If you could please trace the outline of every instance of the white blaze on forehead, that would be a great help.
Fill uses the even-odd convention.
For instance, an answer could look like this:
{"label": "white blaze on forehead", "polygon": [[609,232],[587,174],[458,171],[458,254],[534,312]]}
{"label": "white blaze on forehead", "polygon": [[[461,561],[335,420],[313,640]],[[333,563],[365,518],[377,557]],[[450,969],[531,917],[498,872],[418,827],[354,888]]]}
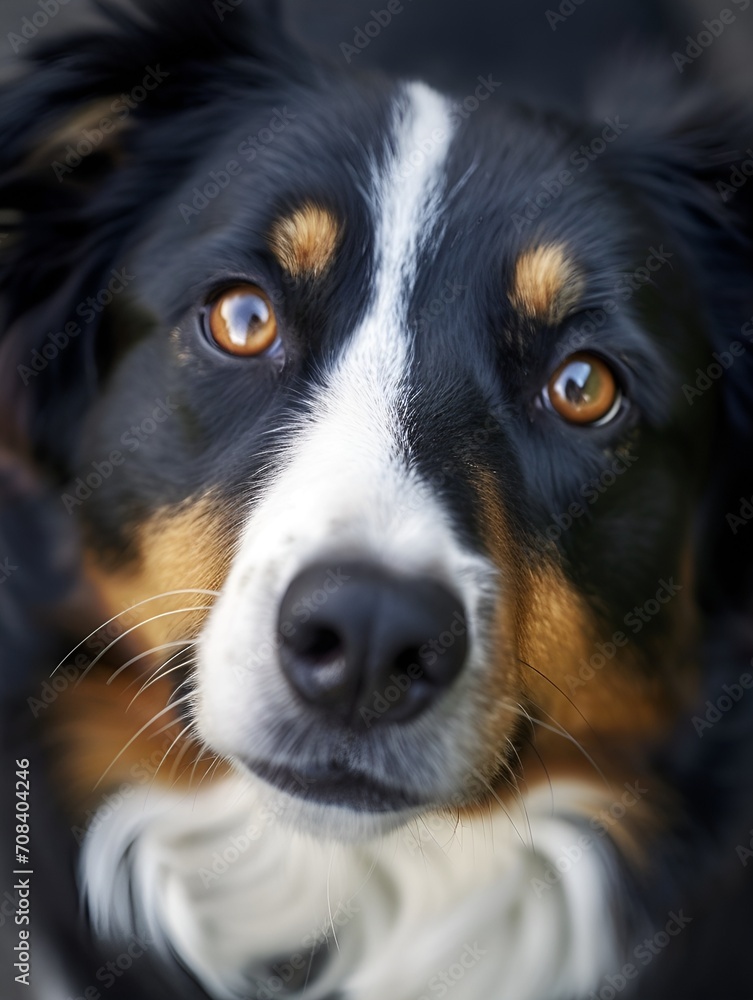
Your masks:
{"label": "white blaze on forehead", "polygon": [[[407,311],[416,276],[418,254],[436,232],[439,223],[440,203],[445,181],[444,168],[452,137],[447,100],[423,85],[415,84],[407,88],[405,104],[399,108],[400,119],[396,131],[394,152],[382,172],[374,178],[375,204],[379,216],[376,236],[377,256],[375,299],[370,315],[362,327],[358,346],[364,348],[366,340],[382,359],[386,345],[398,352],[407,342]],[[382,323],[383,327],[375,345],[371,343],[370,333]]]}
{"label": "white blaze on forehead", "polygon": [[328,389],[319,401],[330,422],[326,433],[338,435],[329,443],[358,436],[360,448],[380,449],[383,461],[403,443],[399,415],[407,401],[407,372],[411,356],[408,311],[416,280],[418,257],[436,235],[440,225],[440,203],[445,180],[444,168],[452,136],[448,102],[423,84],[408,85],[398,105],[391,153],[371,178],[376,240],[374,287],[367,315],[331,376]]}

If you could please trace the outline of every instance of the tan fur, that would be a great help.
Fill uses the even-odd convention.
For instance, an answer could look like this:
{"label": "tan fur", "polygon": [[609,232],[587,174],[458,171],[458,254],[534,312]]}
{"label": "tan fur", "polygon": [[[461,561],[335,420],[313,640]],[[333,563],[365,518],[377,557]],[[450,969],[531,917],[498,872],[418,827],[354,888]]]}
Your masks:
{"label": "tan fur", "polygon": [[[214,754],[202,752],[201,745],[182,732],[187,723],[179,719],[176,710],[165,711],[173,688],[168,680],[158,681],[133,700],[145,678],[122,674],[109,684],[111,671],[100,667],[87,675],[79,686],[72,686],[62,693],[46,721],[53,773],[65,792],[65,804],[73,818],[80,821],[88,809],[94,810],[106,793],[128,799],[140,788],[147,788],[153,784],[187,790],[198,785],[216,761]],[[213,768],[213,773],[228,773],[224,764]]]}
{"label": "tan fur", "polygon": [[[589,661],[599,641],[605,641],[593,612],[566,578],[553,553],[549,560],[538,556],[535,565],[518,547],[491,471],[478,470],[475,485],[483,513],[482,527],[490,554],[500,570],[501,594],[492,646],[498,653],[487,680],[486,701],[479,709],[478,727],[488,745],[487,760],[493,761],[521,721],[523,710],[535,720],[512,767],[522,791],[556,780],[581,780],[595,789],[600,806],[592,815],[598,821],[599,809],[619,808],[626,783],[649,781],[649,790],[608,832],[640,864],[652,831],[665,820],[672,796],[653,779],[647,779],[649,750],[665,735],[684,706],[688,706],[698,680],[692,668],[679,679],[675,670],[652,674],[631,643],[584,684],[570,687],[567,677],[578,678],[582,660]],[[668,642],[670,648],[688,627],[687,610],[678,599]],[[509,773],[495,782],[495,797],[512,805],[515,794]],[[488,804],[481,802],[461,812],[481,815]]]}
{"label": "tan fur", "polygon": [[[203,750],[182,729],[186,724],[173,709],[154,719],[167,707],[177,674],[151,685],[130,704],[139,690],[173,654],[180,653],[168,666],[189,661],[193,648],[189,642],[197,635],[213,603],[214,595],[192,592],[192,588],[217,592],[227,572],[234,540],[226,520],[210,496],[206,496],[173,510],[160,510],[141,528],[137,541],[138,554],[132,565],[113,571],[104,564],[95,550],[87,550],[87,577],[107,616],[115,615],[131,633],[117,643],[83,678],[60,695],[48,719],[47,733],[53,747],[54,767],[77,816],[95,805],[104,792],[124,786],[135,787],[151,781],[181,787],[191,780],[197,785],[215,759],[210,753],[194,768]],[[134,648],[143,652],[155,650],[112,678]],[[185,652],[179,644],[160,650],[154,647],[186,641]],[[188,593],[162,597],[166,592],[186,589]]]}
{"label": "tan fur", "polygon": [[571,691],[568,678],[578,678],[582,660],[589,661],[599,641],[604,641],[592,614],[555,565],[546,568],[528,571],[518,602],[518,642],[521,658],[531,665],[525,670],[526,692],[530,700],[555,716],[557,723],[578,738],[600,733],[611,737],[617,735],[639,740],[661,732],[668,723],[672,708],[670,696],[661,677],[650,678],[630,643],[619,651],[617,656],[585,683]]}
{"label": "tan fur", "polygon": [[316,278],[325,273],[331,265],[341,237],[341,226],[331,212],[312,203],[308,203],[274,224],[269,237],[269,244],[281,266],[294,278]]}
{"label": "tan fur", "polygon": [[[87,553],[87,576],[111,614],[117,614],[133,608],[128,618],[141,623],[135,633],[139,646],[144,650],[178,638],[192,638],[197,635],[215,598],[211,595],[193,591],[219,591],[228,570],[234,539],[220,510],[210,497],[205,496],[174,510],[160,510],[141,528],[137,541],[139,555],[135,562],[122,569],[113,570],[101,563],[96,552],[90,549]],[[177,590],[187,590],[189,593],[161,596]],[[181,610],[189,608],[203,608],[198,611]],[[149,603],[133,607],[148,599]]]}
{"label": "tan fur", "polygon": [[546,244],[524,251],[517,260],[510,296],[513,306],[525,318],[554,325],[561,323],[578,303],[583,289],[583,278],[567,247],[562,244]]}

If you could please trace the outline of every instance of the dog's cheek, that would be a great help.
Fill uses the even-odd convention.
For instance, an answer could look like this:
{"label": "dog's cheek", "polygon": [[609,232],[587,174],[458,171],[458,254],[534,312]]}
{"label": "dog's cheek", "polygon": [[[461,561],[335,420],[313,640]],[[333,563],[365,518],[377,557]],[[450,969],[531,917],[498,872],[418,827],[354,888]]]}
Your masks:
{"label": "dog's cheek", "polygon": [[148,520],[132,530],[132,557],[123,564],[105,555],[92,542],[86,547],[86,577],[109,615],[119,615],[128,628],[133,627],[137,644],[144,650],[182,639],[194,639],[200,631],[225,579],[240,529],[217,498],[210,495],[187,501],[174,509],[160,509]]}
{"label": "dog's cheek", "polygon": [[638,871],[649,866],[651,846],[670,821],[676,805],[672,793],[650,769],[650,750],[671,728],[681,705],[687,703],[698,681],[693,670],[679,684],[676,676],[652,676],[638,648],[615,649],[619,655],[585,683],[580,683],[582,664],[589,662],[601,634],[595,614],[555,561],[524,551],[513,529],[492,472],[481,473],[474,484],[479,503],[483,539],[500,573],[500,593],[494,613],[490,662],[485,680],[484,717],[480,725],[486,758],[478,770],[490,771],[502,745],[517,734],[515,759],[511,762],[512,774],[504,772],[489,795],[460,810],[467,819],[482,817],[501,803],[514,815],[528,794],[557,787],[565,790],[572,813],[581,816],[591,844],[608,837]]}
{"label": "dog's cheek", "polygon": [[65,809],[72,821],[83,826],[85,817],[103,804],[116,810],[142,788],[194,788],[211,774],[221,778],[228,769],[193,738],[178,710],[169,708],[172,689],[168,679],[158,681],[138,694],[143,682],[140,677],[135,684],[130,676],[122,675],[111,681],[108,672],[94,670],[78,687],[68,690],[60,697],[45,721],[45,739],[50,752],[50,762]]}
{"label": "dog's cheek", "polygon": [[[692,666],[679,678],[673,664],[679,662],[680,634],[686,629],[691,611],[683,598],[669,612],[671,618],[663,635],[649,648],[628,641],[622,646],[613,643],[614,658],[603,664],[603,669],[588,669],[600,642],[604,643],[603,627],[588,602],[568,579],[554,556],[525,552],[509,525],[509,517],[491,471],[479,474],[475,487],[482,516],[482,533],[488,550],[500,572],[500,594],[493,627],[492,653],[485,684],[493,721],[490,743],[496,745],[509,734],[511,711],[525,707],[533,717],[556,727],[580,744],[589,745],[603,738],[641,746],[665,734],[682,705],[691,700],[697,679]],[[689,581],[680,593],[693,593]],[[654,661],[662,664],[661,672],[651,668]]]}
{"label": "dog's cheek", "polygon": [[[116,616],[107,637],[115,636],[109,649],[100,639],[92,648],[98,659],[59,700],[45,720],[45,734],[70,816],[78,821],[88,809],[95,810],[105,794],[132,795],[134,787],[154,782],[171,786],[201,781],[214,757],[202,756],[203,748],[188,731],[186,715],[175,706],[174,676],[183,677],[194,659],[193,641],[200,632],[227,574],[236,534],[225,507],[216,496],[204,495],[172,509],[162,508],[132,531],[132,559],[119,559],[91,541],[85,550],[85,574],[96,598],[98,623]],[[153,680],[160,667],[172,658],[170,665],[183,668],[179,675]],[[120,670],[133,656],[135,662]]]}

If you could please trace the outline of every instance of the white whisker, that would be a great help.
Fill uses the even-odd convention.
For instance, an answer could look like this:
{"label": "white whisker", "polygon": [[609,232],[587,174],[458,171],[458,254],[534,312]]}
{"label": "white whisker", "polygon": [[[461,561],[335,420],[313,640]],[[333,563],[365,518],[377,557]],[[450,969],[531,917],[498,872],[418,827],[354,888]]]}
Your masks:
{"label": "white whisker", "polygon": [[146,797],[145,801],[148,801],[149,795],[154,785],[157,776],[162,766],[172,750],[178,742],[192,727],[192,723],[189,722],[179,733],[171,743],[163,755],[157,767],[154,772]]}
{"label": "white whisker", "polygon": [[560,737],[573,744],[576,748],[585,758],[604,782],[607,788],[611,788],[610,783],[599,766],[579,741],[562,726],[547,712],[539,706],[535,706],[552,720],[555,725],[551,725],[532,715],[520,704],[515,705],[501,701],[501,707],[518,714],[532,724],[540,727]]}
{"label": "white whisker", "polygon": [[[193,661],[189,660],[176,664],[168,670],[164,670],[164,664],[156,675],[145,682],[130,702],[126,710],[128,711],[140,695],[150,687],[159,681],[164,679],[172,673],[178,670],[184,669],[190,666]],[[175,690],[179,690],[184,684],[180,684]]]}
{"label": "white whisker", "polygon": [[[154,716],[136,732],[114,758],[100,777],[94,786],[94,789],[98,788],[106,776],[112,768],[134,742],[140,736],[155,722],[160,718],[175,708],[175,705],[168,705]],[[187,695],[180,701],[187,700],[192,696]],[[153,735],[159,735],[158,732]],[[175,725],[174,721],[171,725]],[[159,732],[166,731],[164,729]]]}
{"label": "white whisker", "polygon": [[[109,650],[121,640],[138,629],[154,621],[174,615],[179,614],[183,614],[208,610],[212,609],[201,605],[200,607],[193,607],[176,609],[158,614],[138,623],[127,630],[117,637],[103,650],[95,657],[83,672],[76,682],[74,686],[78,687],[92,669],[109,651]],[[185,640],[186,645],[190,642],[194,642],[197,640]],[[120,668],[113,677],[119,672],[125,668]]]}
{"label": "white whisker", "polygon": [[100,625],[76,645],[55,667],[50,676],[54,675],[80,647],[97,635],[108,625],[137,608],[156,600],[168,597],[189,594],[198,594],[215,597],[221,596],[219,591],[196,588],[190,588],[165,592],[140,601],[115,615]]}
{"label": "white whisker", "polygon": [[[147,657],[164,649],[179,646],[184,647],[187,645],[196,644],[196,640],[174,640],[151,648],[135,656],[115,670],[106,683],[111,684],[113,680],[128,668],[138,661]],[[170,659],[180,656],[183,650],[178,650]],[[139,679],[137,678],[131,683],[134,683]],[[169,659],[166,663],[171,661]]]}

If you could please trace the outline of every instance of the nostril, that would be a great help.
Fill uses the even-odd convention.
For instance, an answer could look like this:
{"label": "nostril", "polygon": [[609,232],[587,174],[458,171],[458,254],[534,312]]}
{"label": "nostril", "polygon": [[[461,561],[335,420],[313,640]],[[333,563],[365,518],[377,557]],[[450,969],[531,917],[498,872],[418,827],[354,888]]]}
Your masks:
{"label": "nostril", "polygon": [[344,644],[339,634],[331,628],[313,626],[309,628],[302,627],[299,631],[300,635],[283,641],[293,648],[298,656],[310,663],[312,667],[326,665],[344,656]]}
{"label": "nostril", "polygon": [[332,704],[348,698],[348,691],[352,684],[347,668],[346,646],[340,634],[329,626],[312,624],[300,625],[294,630],[288,630],[288,635],[283,634],[279,657],[284,673],[291,679],[296,690],[309,702],[323,704]]}
{"label": "nostril", "polygon": [[414,647],[406,650],[398,654],[394,662],[394,673],[400,677],[408,677],[413,680],[423,679],[424,673],[420,651],[418,647]]}

